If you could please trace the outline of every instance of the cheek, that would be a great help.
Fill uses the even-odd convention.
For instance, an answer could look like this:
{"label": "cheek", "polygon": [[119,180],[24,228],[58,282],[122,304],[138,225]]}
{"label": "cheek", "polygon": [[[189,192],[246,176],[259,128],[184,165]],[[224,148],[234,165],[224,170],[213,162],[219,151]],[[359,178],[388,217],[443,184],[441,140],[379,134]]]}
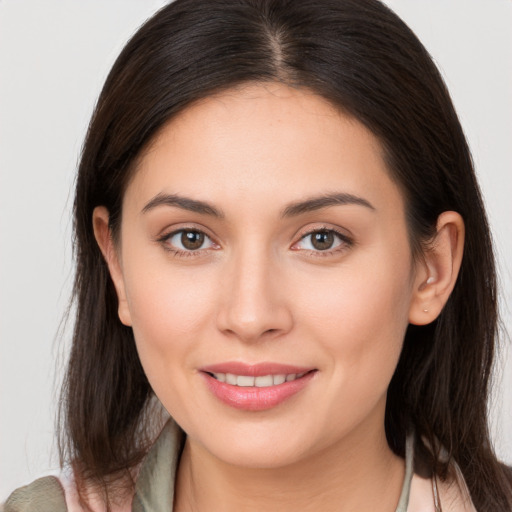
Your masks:
{"label": "cheek", "polygon": [[398,360],[408,322],[409,307],[412,295],[409,252],[404,250],[398,262],[394,254],[379,250],[377,258],[373,252],[366,258],[359,258],[353,265],[349,263],[323,279],[317,280],[308,298],[302,305],[302,318],[308,319],[307,324],[311,336],[321,341],[332,362],[333,371],[338,374],[339,379],[350,381],[350,387],[358,381],[363,387],[373,385],[377,392],[383,392],[387,387]]}
{"label": "cheek", "polygon": [[[318,428],[323,430],[324,439],[335,438],[341,429],[347,432],[359,425],[375,411],[377,423],[382,421],[386,394],[399,358],[408,321],[408,311],[410,282],[408,274],[392,275],[383,268],[365,267],[366,272],[344,270],[323,285],[315,287],[316,293],[312,293],[307,303],[303,304],[303,322],[307,331],[306,339],[314,339],[323,354],[325,382],[324,399],[317,407],[323,407],[323,414],[318,414],[318,418],[326,418],[325,422],[320,422]],[[368,268],[374,268],[373,272],[368,272]]]}
{"label": "cheek", "polygon": [[183,272],[170,270],[169,265],[155,265],[152,270],[126,269],[126,293],[132,320],[133,331],[142,365],[155,391],[160,381],[167,386],[172,375],[169,371],[174,366],[188,368],[187,360],[193,358],[195,349],[199,349],[200,333],[206,330],[212,316],[212,307],[215,284],[198,270],[191,279],[190,270]]}

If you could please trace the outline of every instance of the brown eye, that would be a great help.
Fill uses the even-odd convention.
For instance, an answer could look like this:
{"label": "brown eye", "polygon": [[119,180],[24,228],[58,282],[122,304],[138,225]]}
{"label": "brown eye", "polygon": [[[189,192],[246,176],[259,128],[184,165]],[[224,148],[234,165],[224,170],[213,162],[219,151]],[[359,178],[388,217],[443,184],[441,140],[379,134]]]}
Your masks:
{"label": "brown eye", "polygon": [[323,251],[327,256],[335,252],[339,252],[352,246],[354,242],[351,238],[333,229],[317,229],[319,230],[312,231],[302,237],[297,243],[292,246],[292,250],[305,250],[311,253],[316,253],[319,257]]}
{"label": "brown eye", "polygon": [[195,250],[200,249],[204,242],[205,237],[204,233],[199,232],[195,231],[183,231],[181,235],[181,242],[184,248],[188,250]]}
{"label": "brown eye", "polygon": [[321,251],[331,249],[335,241],[334,233],[331,231],[319,231],[311,234],[311,243],[314,248]]}
{"label": "brown eye", "polygon": [[175,252],[187,253],[198,252],[208,249],[215,249],[219,247],[212,241],[210,237],[201,231],[193,229],[181,229],[163,237],[159,240],[164,243],[166,247]]}

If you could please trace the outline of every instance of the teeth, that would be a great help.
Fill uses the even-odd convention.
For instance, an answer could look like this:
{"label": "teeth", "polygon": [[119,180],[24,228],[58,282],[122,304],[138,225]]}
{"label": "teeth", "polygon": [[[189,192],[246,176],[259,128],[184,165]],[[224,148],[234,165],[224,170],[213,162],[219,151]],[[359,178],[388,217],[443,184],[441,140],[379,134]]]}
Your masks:
{"label": "teeth", "polygon": [[266,376],[259,376],[255,378],[255,386],[258,387],[268,387],[274,385],[273,378],[270,374]]}
{"label": "teeth", "polygon": [[232,385],[237,385],[237,377],[236,375],[227,373],[226,375],[225,373],[225,382]]}
{"label": "teeth", "polygon": [[284,383],[286,380],[286,375],[284,374],[273,375],[273,383],[274,385],[278,385]]}
{"label": "teeth", "polygon": [[221,382],[241,387],[268,387],[282,384],[285,382],[290,382],[305,375],[306,372],[298,374],[283,374],[269,375],[254,377],[252,376],[238,375],[227,373],[213,373],[214,378]]}
{"label": "teeth", "polygon": [[236,385],[240,387],[253,387],[255,382],[255,377],[247,376],[237,376],[236,379]]}

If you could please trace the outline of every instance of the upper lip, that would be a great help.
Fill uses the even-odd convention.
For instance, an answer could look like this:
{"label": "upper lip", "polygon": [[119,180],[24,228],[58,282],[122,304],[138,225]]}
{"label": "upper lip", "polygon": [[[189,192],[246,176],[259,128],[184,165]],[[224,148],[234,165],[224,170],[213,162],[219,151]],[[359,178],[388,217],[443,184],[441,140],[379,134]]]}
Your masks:
{"label": "upper lip", "polygon": [[316,368],[270,362],[264,362],[255,364],[251,364],[235,361],[230,361],[206,366],[200,368],[200,371],[208,373],[228,373],[236,375],[252,376],[256,377],[260,376],[286,374],[284,375],[306,373]]}

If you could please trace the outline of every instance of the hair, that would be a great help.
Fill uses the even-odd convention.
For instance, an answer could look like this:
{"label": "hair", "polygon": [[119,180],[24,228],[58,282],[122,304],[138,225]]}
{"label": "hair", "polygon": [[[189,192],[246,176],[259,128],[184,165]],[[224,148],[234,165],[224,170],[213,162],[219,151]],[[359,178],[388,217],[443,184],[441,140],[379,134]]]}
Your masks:
{"label": "hair", "polygon": [[278,82],[312,91],[366,126],[381,142],[390,174],[403,192],[413,255],[421,257],[435,231],[437,216],[449,209],[461,213],[466,227],[465,252],[455,288],[438,319],[426,326],[408,326],[401,356],[389,388],[385,418],[386,437],[392,450],[403,457],[406,434],[412,428],[428,445],[445,447],[448,458],[433,449],[429,463],[433,472],[446,479],[450,461],[458,462],[477,510],[509,511],[512,504],[512,491],[506,468],[497,461],[488,432],[487,401],[497,334],[497,307],[495,266],[489,228],[467,143],[443,80],[424,47],[410,29],[390,9],[374,0],[176,0],[151,17],[126,45],[109,74],[93,114],[81,156],[74,205],[74,223],[76,270],[73,295],[76,308],[73,342],[61,400],[61,460],[72,460],[82,480],[100,483],[108,494],[115,482],[124,480],[148,452],[155,426],[151,404],[154,396],[139,360],[131,328],[122,325],[117,316],[117,295],[92,230],[93,208],[103,204],[110,213],[109,223],[114,239],[120,228],[122,196],[142,154],[162,127],[195,101],[246,83]]}

